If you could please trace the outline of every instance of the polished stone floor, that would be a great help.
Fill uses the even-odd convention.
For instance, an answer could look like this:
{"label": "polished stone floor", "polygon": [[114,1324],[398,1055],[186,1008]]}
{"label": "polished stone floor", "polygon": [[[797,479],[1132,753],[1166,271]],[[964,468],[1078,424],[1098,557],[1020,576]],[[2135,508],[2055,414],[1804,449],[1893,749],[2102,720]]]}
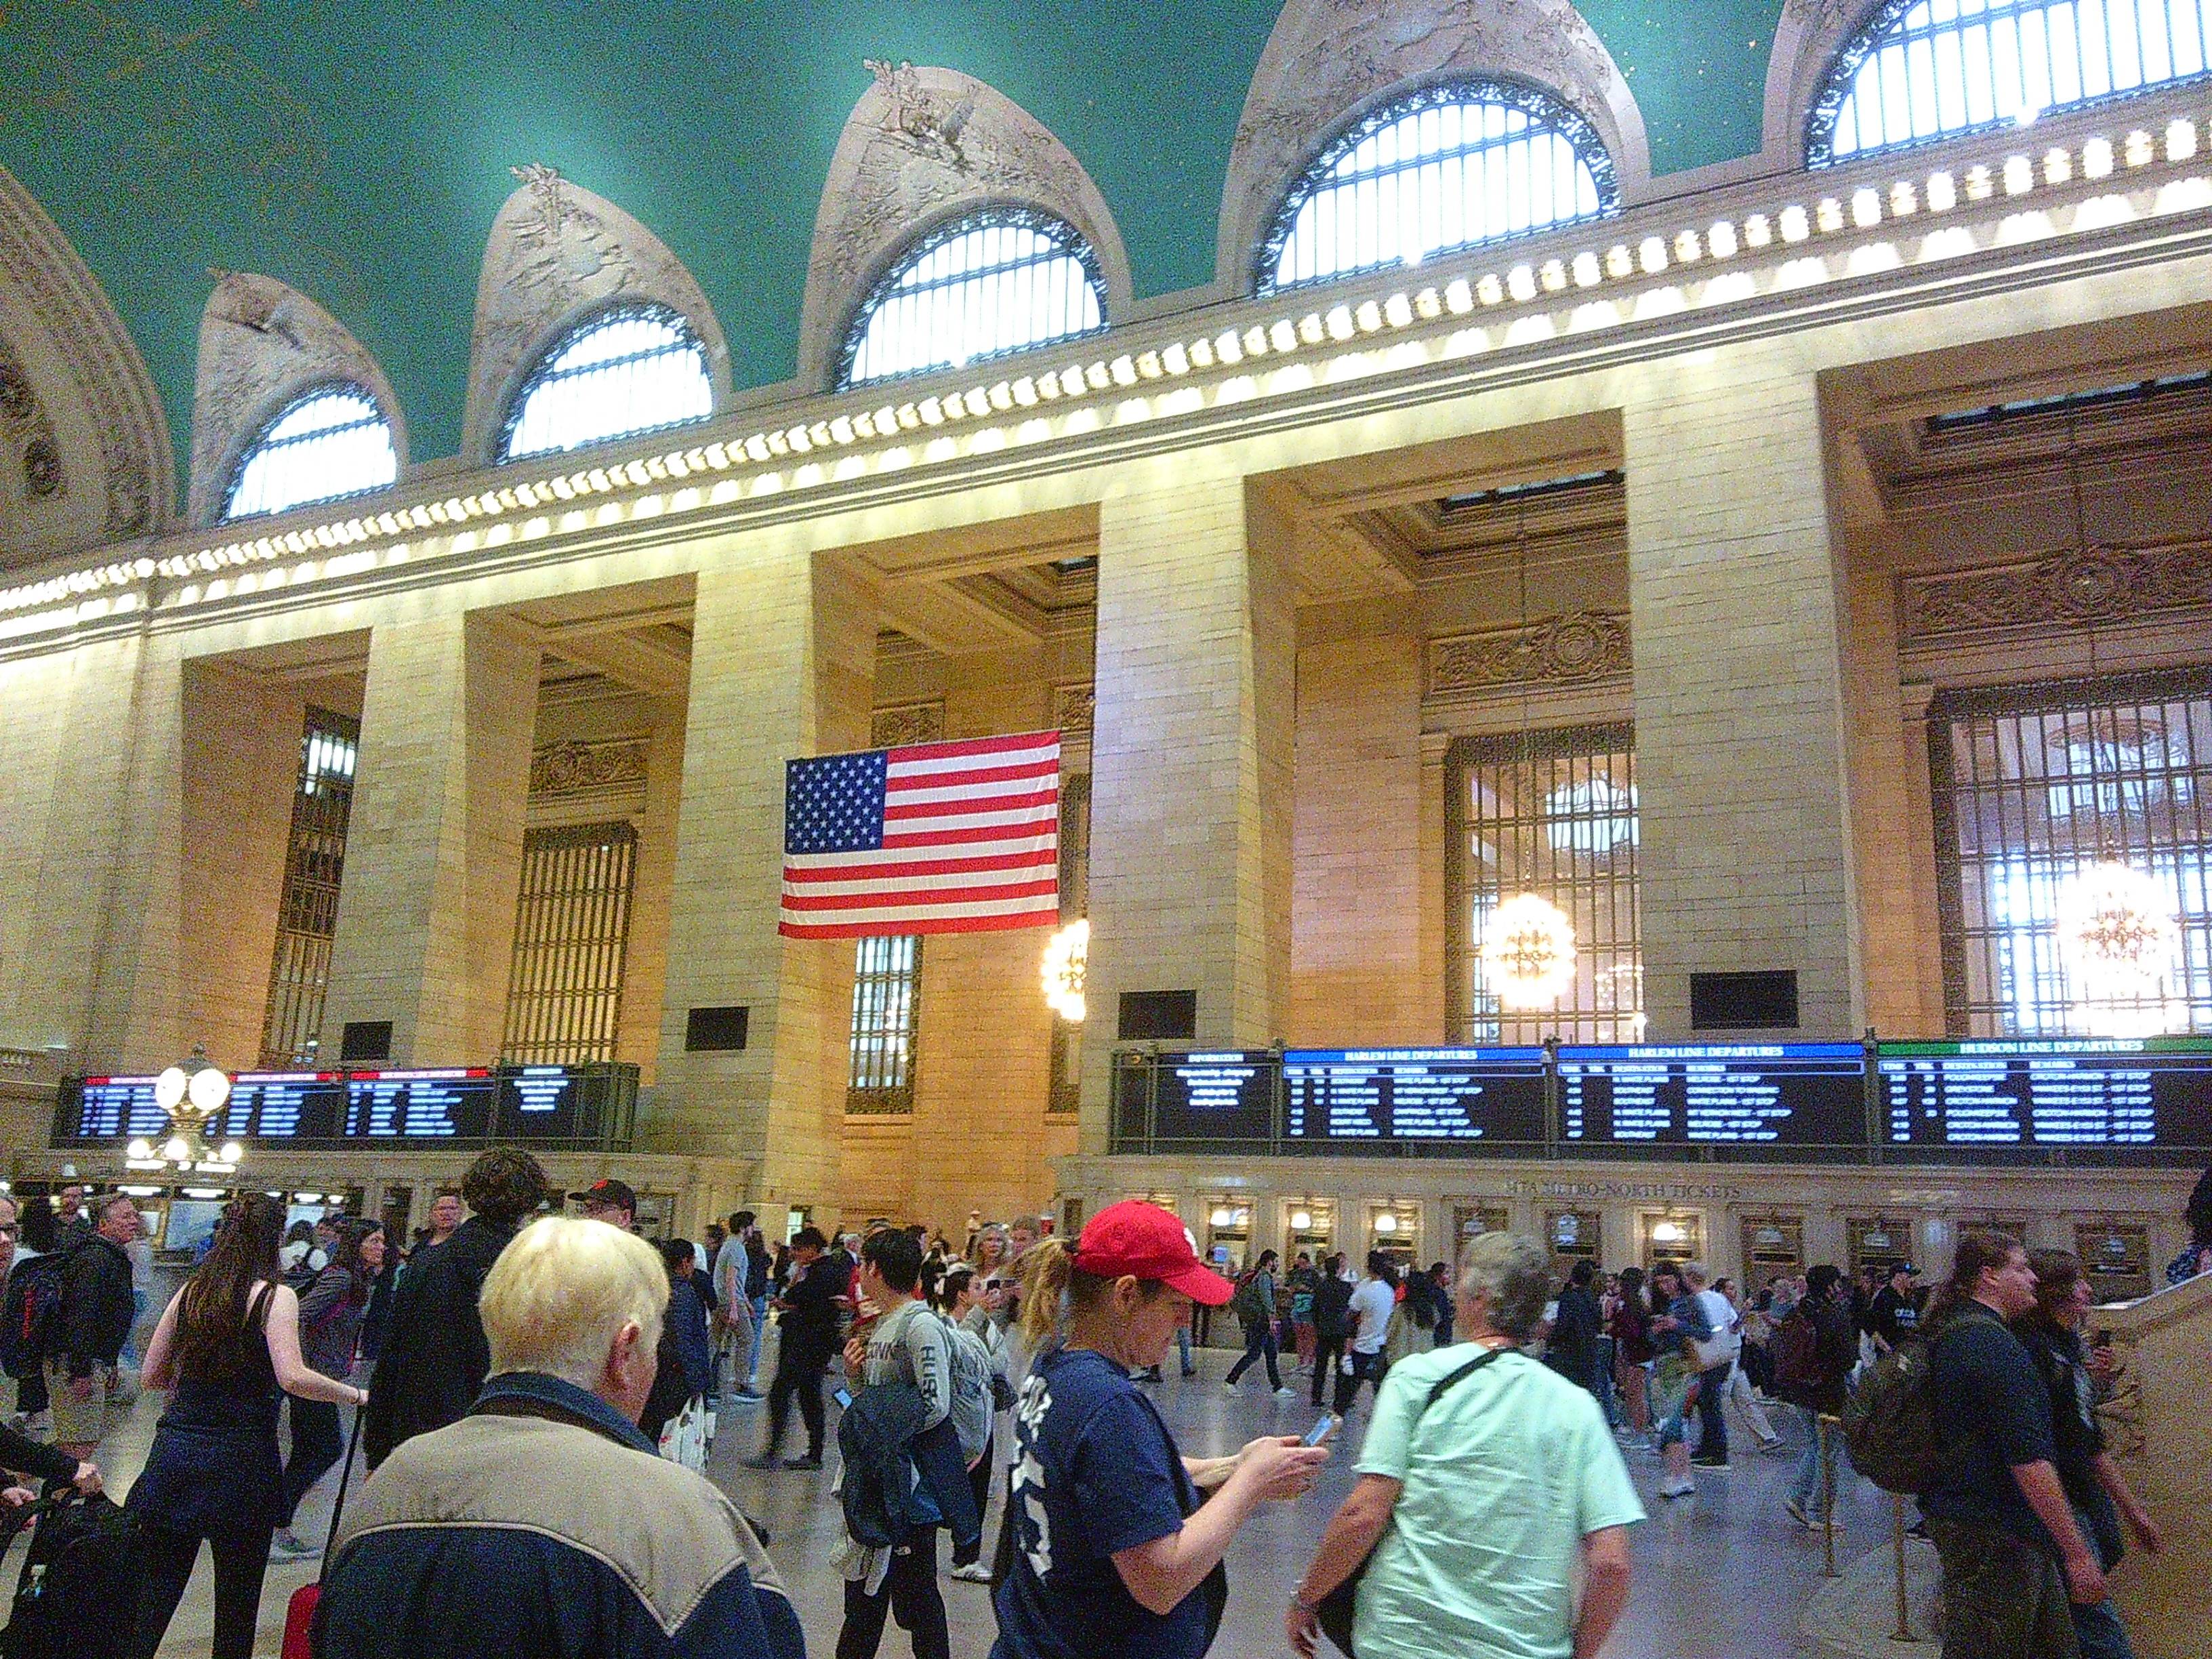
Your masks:
{"label": "polished stone floor", "polygon": [[[1799,1615],[1823,1582],[1821,1539],[1794,1526],[1781,1511],[1795,1460],[1759,1455],[1741,1421],[1731,1419],[1736,1458],[1729,1472],[1698,1470],[1696,1497],[1670,1504],[1656,1498],[1657,1461],[1632,1450],[1626,1460],[1652,1518],[1632,1530],[1634,1577],[1629,1611],[1604,1652],[1612,1659],[1816,1659],[1798,1633]],[[763,1408],[753,1406],[726,1416],[709,1473],[775,1534],[771,1552],[799,1605],[811,1655],[833,1653],[841,1616],[842,1584],[825,1561],[839,1523],[829,1473],[753,1472],[739,1462],[757,1449]],[[1271,1506],[1242,1531],[1229,1559],[1231,1595],[1215,1659],[1270,1659],[1288,1653],[1279,1624],[1282,1604],[1334,1507],[1351,1484],[1350,1462],[1368,1408],[1363,1395],[1323,1484],[1298,1504]],[[1232,1355],[1201,1352],[1200,1376],[1187,1382],[1170,1375],[1157,1390],[1164,1414],[1187,1454],[1225,1452],[1262,1431],[1304,1431],[1315,1416],[1304,1395],[1280,1402],[1254,1381],[1228,1397],[1220,1382]],[[1889,1500],[1848,1474],[1839,1510],[1838,1564],[1888,1546]],[[986,1587],[944,1579],[955,1659],[985,1659],[994,1629]],[[211,1607],[205,1556],[161,1653],[185,1656],[208,1653]],[[149,1399],[100,1456],[117,1492],[125,1489],[149,1442],[155,1402]],[[277,1654],[286,1598],[315,1573],[312,1565],[271,1567],[262,1606],[261,1654]],[[337,1481],[335,1472],[307,1502],[299,1526],[319,1538]],[[890,1627],[882,1650],[892,1659],[908,1652],[903,1634]],[[4,1569],[11,1589],[20,1548]]]}

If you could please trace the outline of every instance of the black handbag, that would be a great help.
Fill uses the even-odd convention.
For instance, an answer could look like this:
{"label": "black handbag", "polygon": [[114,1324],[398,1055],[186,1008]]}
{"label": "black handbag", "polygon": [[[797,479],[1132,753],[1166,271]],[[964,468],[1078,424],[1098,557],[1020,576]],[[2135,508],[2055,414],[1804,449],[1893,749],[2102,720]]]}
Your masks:
{"label": "black handbag", "polygon": [[[1354,1659],[1353,1638],[1357,1589],[1365,1574],[1373,1553],[1371,1547],[1367,1557],[1320,1601],[1314,1611],[1323,1634],[1349,1659]],[[1422,1405],[1423,1414],[1452,1388],[1503,1354],[1515,1350],[1494,1347],[1467,1363],[1433,1384]]]}

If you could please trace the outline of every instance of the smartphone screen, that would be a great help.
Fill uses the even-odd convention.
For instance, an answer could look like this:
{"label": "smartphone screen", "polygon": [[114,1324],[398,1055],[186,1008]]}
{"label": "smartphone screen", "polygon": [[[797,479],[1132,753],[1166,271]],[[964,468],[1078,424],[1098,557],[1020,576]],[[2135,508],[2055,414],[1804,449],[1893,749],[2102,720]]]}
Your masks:
{"label": "smartphone screen", "polygon": [[854,1398],[846,1388],[840,1386],[834,1389],[833,1397],[840,1408],[850,1408]]}
{"label": "smartphone screen", "polygon": [[1304,1446],[1311,1447],[1320,1445],[1336,1427],[1338,1419],[1332,1414],[1323,1414],[1304,1437],[1302,1443]]}

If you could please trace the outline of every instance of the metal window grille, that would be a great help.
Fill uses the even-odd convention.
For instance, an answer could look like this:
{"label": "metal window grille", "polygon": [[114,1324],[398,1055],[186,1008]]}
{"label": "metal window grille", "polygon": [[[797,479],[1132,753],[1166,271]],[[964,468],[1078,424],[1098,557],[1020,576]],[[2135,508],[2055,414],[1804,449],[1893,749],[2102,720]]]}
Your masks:
{"label": "metal window grille", "polygon": [[341,714],[312,707],[307,711],[300,772],[295,793],[261,1042],[261,1066],[277,1069],[314,1064],[317,1059],[342,878],[352,789],[358,754],[359,722]]}
{"label": "metal window grille", "polygon": [[[1553,1034],[1570,1042],[1632,1042],[1644,1030],[1637,856],[1638,830],[1632,726],[1611,725],[1459,740],[1450,755],[1455,925],[1451,943],[1462,1041],[1490,1043],[1534,1043]],[[1571,917],[1577,941],[1576,983],[1551,1010],[1507,1009],[1485,985],[1477,945],[1486,917],[1504,899],[1524,890],[1538,893]]]}
{"label": "metal window grille", "polygon": [[1105,325],[1105,287],[1095,254],[1079,232],[1059,218],[1029,209],[997,208],[963,217],[925,235],[897,259],[857,307],[841,353],[839,385],[851,386],[964,364],[1097,331]]}
{"label": "metal window grille", "polygon": [[[1091,778],[1089,774],[1071,774],[1061,780],[1059,840],[1060,915],[1064,922],[1086,915]],[[1056,1115],[1075,1115],[1079,1109],[1082,1024],[1062,1019],[1055,1013],[1051,1016],[1050,1077],[1047,1113]]]}
{"label": "metal window grille", "polygon": [[921,951],[918,935],[866,937],[857,941],[847,1110],[854,1113],[904,1114],[913,1110]]}
{"label": "metal window grille", "polygon": [[2168,970],[2161,1022],[2173,1032],[2212,1032],[2212,672],[2196,671],[1938,695],[1929,716],[1947,1024],[1951,1035],[1983,1037],[2037,1036],[2076,1033],[2079,997],[2061,962],[2053,930],[2060,891],[2075,872],[2106,858],[2119,858],[2154,878],[2179,923],[2179,945]]}
{"label": "metal window grille", "polygon": [[498,449],[502,461],[568,450],[609,440],[703,420],[713,413],[713,390],[705,348],[689,320],[666,305],[640,303],[617,306],[579,323],[544,354],[512,401]]}
{"label": "metal window grille", "polygon": [[220,518],[224,521],[285,511],[298,506],[341,498],[389,486],[397,479],[398,463],[392,425],[371,394],[356,385],[320,386],[290,401],[247,445],[230,479]]}
{"label": "metal window grille", "polygon": [[1257,275],[1261,293],[1396,265],[1413,265],[1434,255],[1613,213],[1619,205],[1613,163],[1595,128],[1570,106],[1534,87],[1497,79],[1428,87],[1364,117],[1326,147],[1291,185],[1261,247]]}
{"label": "metal window grille", "polygon": [[1816,167],[1862,155],[2028,122],[2044,112],[2076,108],[2154,88],[2204,77],[2212,33],[2212,0],[1892,0],[1877,9],[1838,56],[1808,117],[1807,161]]}
{"label": "metal window grille", "polygon": [[629,929],[635,879],[637,835],[630,823],[617,822],[531,829],[525,835],[502,1055],[510,1061],[549,1064],[610,1060],[616,1057]]}

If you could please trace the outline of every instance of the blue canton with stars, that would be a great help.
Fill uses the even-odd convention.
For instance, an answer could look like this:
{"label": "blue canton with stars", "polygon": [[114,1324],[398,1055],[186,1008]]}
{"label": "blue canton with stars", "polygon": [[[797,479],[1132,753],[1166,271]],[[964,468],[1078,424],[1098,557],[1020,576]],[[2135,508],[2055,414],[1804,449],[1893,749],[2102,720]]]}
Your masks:
{"label": "blue canton with stars", "polygon": [[871,751],[787,762],[787,855],[853,853],[878,850],[883,846],[887,789],[888,751]]}

